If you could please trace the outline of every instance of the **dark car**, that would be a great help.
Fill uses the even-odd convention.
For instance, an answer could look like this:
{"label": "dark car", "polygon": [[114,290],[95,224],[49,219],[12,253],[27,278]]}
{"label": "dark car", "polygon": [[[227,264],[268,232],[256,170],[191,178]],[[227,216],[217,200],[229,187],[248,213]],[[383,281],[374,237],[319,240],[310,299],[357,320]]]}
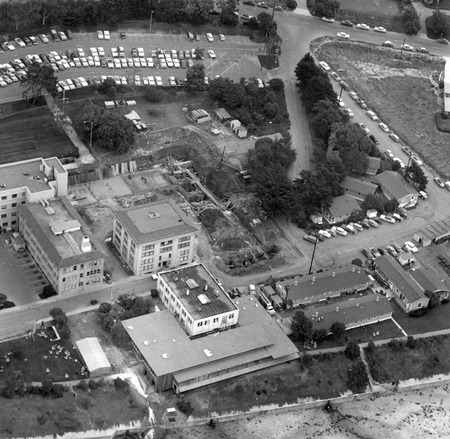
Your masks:
{"label": "dark car", "polygon": [[441,38],[437,40],[438,43],[448,45],[449,43],[449,41],[448,40],[444,38]]}
{"label": "dark car", "polygon": [[120,32],[120,38],[122,39],[126,39],[126,35],[125,32]]}
{"label": "dark car", "polygon": [[52,29],[50,32],[52,37],[54,41],[60,41],[60,38],[56,30]]}
{"label": "dark car", "polygon": [[422,47],[418,47],[417,49],[416,47],[416,51],[420,53],[423,53],[428,54],[429,52],[426,48]]}
{"label": "dark car", "polygon": [[343,89],[347,91],[351,89],[350,88],[349,84],[344,81],[340,81],[339,84]]}
{"label": "dark car", "polygon": [[255,2],[251,0],[246,0],[242,2],[244,3],[242,4],[253,6],[255,6]]}
{"label": "dark car", "polygon": [[67,36],[67,37],[69,40],[73,39],[73,34],[71,30],[70,29],[66,29],[65,32]]}
{"label": "dark car", "polygon": [[367,258],[372,258],[372,256],[371,252],[364,248],[361,251],[363,255]]}
{"label": "dark car", "polygon": [[371,134],[368,136],[371,141],[375,144],[379,144],[379,142],[373,134]]}
{"label": "dark car", "polygon": [[341,22],[341,26],[342,25],[350,27],[353,27],[353,23],[349,20],[342,20]]}
{"label": "dark car", "polygon": [[27,37],[24,37],[22,38],[26,45],[27,46],[32,46],[33,44],[31,40]]}

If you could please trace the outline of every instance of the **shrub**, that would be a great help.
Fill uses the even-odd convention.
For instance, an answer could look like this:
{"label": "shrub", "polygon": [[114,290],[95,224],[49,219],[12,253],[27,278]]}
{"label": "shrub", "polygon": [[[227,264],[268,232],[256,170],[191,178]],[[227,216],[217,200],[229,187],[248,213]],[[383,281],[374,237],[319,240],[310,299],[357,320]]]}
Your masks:
{"label": "shrub", "polygon": [[407,340],[406,345],[409,349],[415,349],[417,346],[417,342],[414,338],[413,336],[408,336]]}
{"label": "shrub", "polygon": [[306,353],[305,354],[301,356],[300,361],[301,361],[301,365],[305,368],[307,368],[311,366],[313,362],[313,360],[312,356]]}
{"label": "shrub", "polygon": [[96,299],[91,299],[90,302],[91,305],[95,305],[98,304],[98,300]]}
{"label": "shrub", "polygon": [[107,92],[107,96],[110,98],[115,98],[117,94],[117,88],[114,86],[112,86],[108,88]]}
{"label": "shrub", "polygon": [[375,344],[371,341],[370,343],[369,341],[367,348],[366,347],[366,352],[370,355],[374,354],[376,349]]}
{"label": "shrub", "polygon": [[191,401],[189,401],[182,399],[177,401],[177,407],[180,412],[184,414],[188,417],[192,414],[194,410],[190,402]]}
{"label": "shrub", "polygon": [[284,83],[282,79],[278,78],[274,78],[269,81],[270,82],[270,86],[274,91],[279,92],[283,90],[284,88]]}
{"label": "shrub", "polygon": [[358,361],[356,364],[349,368],[347,375],[347,385],[348,389],[355,393],[360,393],[364,392],[369,382],[364,363],[362,361]]}
{"label": "shrub", "polygon": [[114,387],[119,391],[124,391],[128,389],[128,383],[120,378],[118,376],[115,380],[114,378]]}
{"label": "shrub", "polygon": [[164,97],[164,92],[162,89],[152,86],[150,86],[145,88],[144,95],[146,99],[150,102],[154,103],[158,103],[162,101]]}
{"label": "shrub", "polygon": [[64,396],[64,392],[67,390],[66,387],[60,384],[54,384],[53,387],[52,393],[52,397],[56,399],[57,398],[61,398]]}
{"label": "shrub", "polygon": [[401,341],[397,339],[392,339],[388,344],[389,349],[396,352],[401,351],[405,346],[405,344]]}
{"label": "shrub", "polygon": [[86,398],[82,398],[80,402],[81,407],[86,410],[90,409],[94,404],[94,402],[91,398],[87,397]]}
{"label": "shrub", "polygon": [[37,420],[40,425],[44,425],[47,422],[48,418],[47,414],[42,414],[37,417]]}
{"label": "shrub", "polygon": [[98,385],[96,381],[91,379],[90,381],[89,379],[88,385],[89,389],[93,391],[95,391],[98,387]]}
{"label": "shrub", "polygon": [[441,303],[442,304],[448,304],[450,301],[450,299],[446,298],[442,300]]}
{"label": "shrub", "polygon": [[297,1],[295,0],[286,0],[286,7],[291,10],[293,10],[297,8]]}
{"label": "shrub", "polygon": [[355,360],[359,358],[360,358],[360,349],[358,344],[352,341],[350,341],[347,345],[347,346],[344,352],[345,356],[351,360]]}
{"label": "shrub", "polygon": [[76,387],[77,388],[83,391],[87,391],[88,390],[88,386],[86,380],[82,379]]}
{"label": "shrub", "polygon": [[420,317],[424,316],[427,312],[427,308],[421,308],[411,311],[408,315],[411,317]]}
{"label": "shrub", "polygon": [[328,334],[326,330],[322,328],[323,329],[318,329],[314,330],[313,335],[313,341],[317,342],[315,343],[320,343],[326,340]]}

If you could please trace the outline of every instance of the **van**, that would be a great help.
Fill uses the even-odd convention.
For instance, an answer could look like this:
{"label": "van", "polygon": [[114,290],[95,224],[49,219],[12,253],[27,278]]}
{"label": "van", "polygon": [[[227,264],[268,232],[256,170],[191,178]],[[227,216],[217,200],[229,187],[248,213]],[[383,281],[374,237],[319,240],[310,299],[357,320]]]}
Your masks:
{"label": "van", "polygon": [[104,104],[106,109],[115,108],[115,102],[113,101],[105,101]]}
{"label": "van", "polygon": [[248,211],[245,207],[241,207],[240,210],[241,213],[245,215],[248,215],[249,213]]}

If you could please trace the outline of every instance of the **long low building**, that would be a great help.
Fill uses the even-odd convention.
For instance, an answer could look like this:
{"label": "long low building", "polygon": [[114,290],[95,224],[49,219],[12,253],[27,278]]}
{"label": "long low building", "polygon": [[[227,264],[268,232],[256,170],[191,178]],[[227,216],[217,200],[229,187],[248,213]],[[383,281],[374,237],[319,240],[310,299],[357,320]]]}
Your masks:
{"label": "long low building", "polygon": [[361,291],[367,289],[370,283],[370,279],[362,268],[355,265],[351,265],[313,274],[284,280],[276,282],[276,288],[283,300],[292,300],[294,307],[304,304],[310,304],[336,297]]}
{"label": "long low building", "polygon": [[369,295],[360,296],[333,304],[311,308],[305,311],[305,315],[313,321],[314,329],[324,329],[328,331],[333,323],[338,321],[345,324],[346,330],[368,325],[383,321],[391,318],[393,310],[388,300],[385,296],[377,294],[367,294]]}
{"label": "long low building", "polygon": [[157,392],[173,389],[176,393],[183,392],[286,362],[297,359],[299,355],[298,350],[279,326],[253,296],[244,296],[235,303],[239,309],[239,324],[232,328],[201,337],[190,338],[170,311],[166,310],[130,319],[122,322],[134,345],[136,352],[143,361],[145,374]]}

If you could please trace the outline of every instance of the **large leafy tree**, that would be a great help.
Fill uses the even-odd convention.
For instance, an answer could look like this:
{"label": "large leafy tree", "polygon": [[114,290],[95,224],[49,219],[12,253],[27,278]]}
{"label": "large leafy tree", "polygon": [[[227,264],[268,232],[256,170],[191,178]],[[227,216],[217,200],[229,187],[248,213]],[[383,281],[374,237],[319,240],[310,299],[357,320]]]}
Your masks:
{"label": "large leafy tree", "polygon": [[418,190],[425,190],[427,186],[428,182],[428,177],[425,175],[423,170],[420,166],[413,162],[411,162],[410,166],[407,167],[405,174],[411,181],[414,186],[418,188]]}
{"label": "large leafy tree", "polygon": [[405,8],[402,18],[402,22],[404,30],[407,35],[416,35],[420,31],[421,27],[420,20],[416,11],[411,4],[406,10]]}
{"label": "large leafy tree", "polygon": [[315,213],[319,209],[330,205],[333,196],[331,187],[324,182],[321,176],[307,170],[302,170],[299,179],[295,180],[295,188],[299,198],[299,202],[304,208],[305,212],[307,215]]}
{"label": "large leafy tree", "polygon": [[355,393],[363,393],[367,387],[369,381],[365,365],[360,359],[353,365],[348,369],[347,376],[347,385],[348,389]]}
{"label": "large leafy tree", "polygon": [[20,78],[20,86],[24,89],[23,93],[24,97],[32,99],[32,104],[33,106],[44,90],[49,94],[53,94],[57,92],[57,79],[51,66],[43,64],[42,65],[32,64],[27,70],[27,75]]}
{"label": "large leafy tree", "polygon": [[326,73],[316,64],[314,59],[312,55],[308,52],[304,56],[297,65],[295,69],[295,73],[297,80],[297,86],[299,86],[302,91],[307,87],[308,81],[313,77],[320,76],[327,77]]}
{"label": "large leafy tree", "polygon": [[186,75],[185,90],[189,92],[196,92],[203,91],[204,89],[205,68],[203,63],[196,63],[191,67],[187,70]]}
{"label": "large leafy tree", "polygon": [[319,101],[328,100],[332,103],[337,103],[337,96],[330,81],[328,77],[320,75],[311,77],[306,84],[302,94],[302,100],[308,113],[311,112],[314,107]]}
{"label": "large leafy tree", "polygon": [[337,104],[328,100],[323,100],[317,102],[312,109],[310,117],[310,123],[315,135],[325,142],[327,142],[332,131],[333,125],[338,124],[347,123],[349,119],[348,115],[339,110]]}
{"label": "large leafy tree", "polygon": [[258,172],[261,167],[267,167],[273,164],[278,164],[287,171],[295,160],[296,154],[295,150],[292,149],[289,142],[282,140],[275,141],[267,137],[261,138],[256,141],[254,149],[248,151],[248,165],[249,169]]}
{"label": "large leafy tree", "polygon": [[428,21],[428,27],[431,32],[435,35],[441,37],[446,37],[449,33],[449,25],[446,14],[445,14],[438,9],[435,9],[431,17]]}
{"label": "large leafy tree", "polygon": [[315,0],[312,7],[313,14],[317,16],[324,16],[330,18],[334,18],[336,14],[340,9],[340,5],[339,1],[335,0]]}
{"label": "large leafy tree", "polygon": [[119,153],[125,153],[133,145],[135,140],[134,131],[134,126],[132,122],[115,112],[103,114],[94,121],[93,136],[94,142],[100,147],[109,151]]}
{"label": "large leafy tree", "polygon": [[239,107],[242,105],[245,99],[245,89],[241,84],[233,82],[231,79],[227,78],[220,77],[216,78],[210,82],[209,94],[212,98],[217,99],[229,108],[232,109]]}
{"label": "large leafy tree", "polygon": [[297,311],[292,319],[291,328],[293,337],[297,340],[303,343],[311,341],[313,337],[313,324],[311,320],[306,317],[303,311]]}

